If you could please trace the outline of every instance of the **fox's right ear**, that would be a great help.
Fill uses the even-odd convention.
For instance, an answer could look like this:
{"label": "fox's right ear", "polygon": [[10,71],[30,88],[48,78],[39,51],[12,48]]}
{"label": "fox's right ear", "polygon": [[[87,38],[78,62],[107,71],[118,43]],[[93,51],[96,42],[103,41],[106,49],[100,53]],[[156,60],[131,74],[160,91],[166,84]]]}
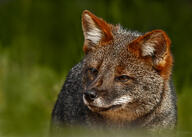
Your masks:
{"label": "fox's right ear", "polygon": [[111,25],[107,23],[102,19],[97,17],[93,14],[87,10],[84,10],[82,14],[82,27],[84,35],[84,38],[85,40],[83,49],[85,53],[99,45],[102,45],[102,43],[105,43],[112,40],[113,38],[113,36],[111,30]]}

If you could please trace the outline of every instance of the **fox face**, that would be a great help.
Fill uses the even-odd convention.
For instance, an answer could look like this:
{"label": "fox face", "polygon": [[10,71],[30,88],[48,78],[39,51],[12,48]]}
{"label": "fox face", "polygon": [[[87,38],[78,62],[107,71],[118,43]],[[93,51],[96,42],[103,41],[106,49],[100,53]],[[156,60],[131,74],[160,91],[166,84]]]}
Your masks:
{"label": "fox face", "polygon": [[107,118],[116,121],[133,121],[140,117],[144,116],[151,111],[153,111],[161,102],[164,95],[164,89],[167,88],[167,84],[171,73],[172,61],[172,57],[170,51],[170,40],[164,31],[160,30],[156,30],[143,34],[137,32],[133,32],[125,30],[119,25],[112,25],[97,17],[88,11],[84,11],[82,15],[82,26],[85,40],[83,48],[85,55],[83,62],[83,100],[85,105],[92,111],[98,113]]}

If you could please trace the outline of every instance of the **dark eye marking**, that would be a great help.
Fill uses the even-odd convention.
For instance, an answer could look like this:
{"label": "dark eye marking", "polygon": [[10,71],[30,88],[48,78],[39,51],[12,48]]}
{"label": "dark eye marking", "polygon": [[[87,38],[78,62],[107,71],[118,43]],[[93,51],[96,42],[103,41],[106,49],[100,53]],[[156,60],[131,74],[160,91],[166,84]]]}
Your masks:
{"label": "dark eye marking", "polygon": [[97,76],[98,72],[98,70],[94,68],[88,68],[87,71],[88,74],[93,76]]}
{"label": "dark eye marking", "polygon": [[133,78],[129,76],[125,75],[123,75],[115,77],[115,81],[120,82],[126,82],[130,80],[133,80]]}

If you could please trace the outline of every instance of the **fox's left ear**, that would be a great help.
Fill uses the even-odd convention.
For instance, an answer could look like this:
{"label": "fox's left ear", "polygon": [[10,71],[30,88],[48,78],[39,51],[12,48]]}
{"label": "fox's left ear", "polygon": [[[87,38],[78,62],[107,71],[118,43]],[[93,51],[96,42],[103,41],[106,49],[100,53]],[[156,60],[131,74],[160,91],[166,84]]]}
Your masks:
{"label": "fox's left ear", "polygon": [[105,43],[113,39],[113,37],[111,29],[111,25],[106,22],[102,19],[97,17],[93,14],[87,10],[85,10],[82,14],[82,27],[84,35],[85,42],[84,45],[83,49],[85,53],[89,50],[96,47],[97,46],[102,43]]}
{"label": "fox's left ear", "polygon": [[128,48],[137,56],[142,58],[146,61],[150,61],[148,62],[152,63],[153,67],[160,72],[160,73],[164,78],[168,78],[171,72],[172,64],[173,61],[172,56],[170,50],[170,46],[171,42],[169,38],[165,32],[161,30],[155,30],[151,32],[149,32],[147,33],[142,36],[138,37],[137,39],[130,43]]}

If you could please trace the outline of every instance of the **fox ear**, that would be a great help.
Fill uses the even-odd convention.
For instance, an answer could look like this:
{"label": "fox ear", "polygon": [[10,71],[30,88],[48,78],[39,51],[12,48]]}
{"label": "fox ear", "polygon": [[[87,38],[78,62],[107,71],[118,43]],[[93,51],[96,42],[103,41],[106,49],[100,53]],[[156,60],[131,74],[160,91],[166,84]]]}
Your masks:
{"label": "fox ear", "polygon": [[129,44],[129,50],[131,50],[135,55],[144,59],[147,61],[151,60],[149,61],[152,63],[153,67],[157,69],[163,75],[166,77],[170,74],[171,69],[172,65],[172,56],[170,50],[170,46],[171,42],[169,38],[165,32],[161,30],[155,30],[151,32],[149,32],[147,33],[142,36],[139,37],[135,40]]}
{"label": "fox ear", "polygon": [[112,33],[111,30],[111,25],[107,23],[102,19],[97,17],[93,14],[87,10],[85,10],[82,15],[82,28],[84,33],[84,37],[85,41],[84,48],[85,53],[89,47],[90,46],[98,45],[99,43],[104,42],[104,43],[109,41],[113,39]]}

